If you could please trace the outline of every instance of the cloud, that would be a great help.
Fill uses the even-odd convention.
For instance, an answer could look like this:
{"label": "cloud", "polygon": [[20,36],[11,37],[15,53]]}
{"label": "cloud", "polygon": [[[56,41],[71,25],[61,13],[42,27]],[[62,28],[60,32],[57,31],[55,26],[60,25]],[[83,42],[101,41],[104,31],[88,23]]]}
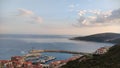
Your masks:
{"label": "cloud", "polygon": [[120,19],[120,8],[118,9],[113,11],[109,17],[107,18],[110,19]]}
{"label": "cloud", "polygon": [[88,12],[98,15],[102,12],[99,10],[89,10]]}
{"label": "cloud", "polygon": [[37,15],[32,11],[26,9],[21,8],[17,10],[19,11],[18,12],[17,16],[19,16],[25,19],[30,22],[35,23],[39,23],[43,22],[43,18]]}
{"label": "cloud", "polygon": [[80,10],[78,14],[79,15],[78,24],[81,26],[94,26],[99,25],[97,26],[103,25],[107,25],[116,24],[120,24],[120,8],[112,11],[111,10],[107,11],[93,10]]}
{"label": "cloud", "polygon": [[75,8],[79,7],[79,4],[72,4],[67,7],[69,7],[69,11],[74,11],[75,9]]}
{"label": "cloud", "polygon": [[75,6],[76,5],[73,4],[69,5],[69,8],[74,8]]}
{"label": "cloud", "polygon": [[25,16],[34,15],[34,13],[32,11],[20,8],[19,10],[18,8],[19,14],[18,12],[18,16]]}
{"label": "cloud", "polygon": [[83,16],[86,12],[86,10],[80,10],[78,14],[79,16]]}
{"label": "cloud", "polygon": [[41,17],[37,16],[36,16],[32,18],[33,20],[34,21],[39,23],[40,21],[40,23],[44,21],[43,20]]}
{"label": "cloud", "polygon": [[67,7],[69,7],[69,11],[72,11],[70,12],[74,11],[75,6],[76,5],[72,4]]}

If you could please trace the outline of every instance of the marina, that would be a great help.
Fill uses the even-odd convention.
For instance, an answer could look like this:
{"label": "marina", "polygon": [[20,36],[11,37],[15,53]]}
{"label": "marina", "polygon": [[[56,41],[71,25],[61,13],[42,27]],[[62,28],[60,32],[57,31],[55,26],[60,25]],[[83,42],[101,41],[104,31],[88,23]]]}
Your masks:
{"label": "marina", "polygon": [[57,58],[53,56],[43,55],[42,54],[42,53],[46,52],[50,52],[54,53],[52,52],[59,53],[66,53],[75,55],[79,56],[77,55],[90,55],[91,53],[77,52],[73,51],[61,50],[38,50],[32,49],[32,50],[28,52],[29,53],[23,56],[26,61],[31,62],[34,64],[39,63],[45,64],[49,64],[49,61],[55,60]]}
{"label": "marina", "polygon": [[28,57],[24,60],[32,62],[34,64],[39,62],[40,63],[44,64],[52,60],[55,60],[56,58],[56,57],[44,55],[40,55],[42,56],[36,56]]}

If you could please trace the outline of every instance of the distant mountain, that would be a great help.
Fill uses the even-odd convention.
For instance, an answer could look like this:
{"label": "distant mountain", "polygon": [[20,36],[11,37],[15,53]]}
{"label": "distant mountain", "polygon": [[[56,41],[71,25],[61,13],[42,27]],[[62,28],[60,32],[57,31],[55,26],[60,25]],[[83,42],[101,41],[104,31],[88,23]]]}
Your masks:
{"label": "distant mountain", "polygon": [[80,62],[81,58],[78,59],[73,61],[68,62],[67,64],[61,67],[62,68],[120,68],[120,44],[115,44],[117,45],[112,46],[107,53],[106,53],[102,55],[90,57],[85,56],[84,58],[87,58],[85,59],[81,61]]}
{"label": "distant mountain", "polygon": [[47,35],[41,34],[0,34],[0,38],[69,38],[71,36],[73,35],[49,35],[45,34]]}
{"label": "distant mountain", "polygon": [[119,43],[120,41],[120,34],[116,33],[99,33],[101,34],[96,34],[82,37],[79,37],[71,38],[71,40],[79,40],[88,41],[101,42],[106,42],[115,43]]}

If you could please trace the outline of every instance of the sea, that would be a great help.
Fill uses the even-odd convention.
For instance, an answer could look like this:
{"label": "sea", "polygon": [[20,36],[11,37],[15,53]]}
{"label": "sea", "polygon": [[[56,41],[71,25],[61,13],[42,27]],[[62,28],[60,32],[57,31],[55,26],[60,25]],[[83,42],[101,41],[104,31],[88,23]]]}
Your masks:
{"label": "sea", "polygon": [[[32,49],[42,49],[57,50],[65,50],[72,51],[81,52],[92,53],[96,50],[101,47],[107,46],[111,46],[114,44],[108,43],[100,43],[96,42],[82,41],[69,40],[69,39],[77,36],[78,35],[41,35],[25,34],[0,34],[0,60],[8,60],[13,56],[22,56],[26,54]],[[53,53],[47,52],[49,53],[42,53],[42,55],[45,55],[52,56],[56,57],[56,60],[64,60],[69,58],[73,56],[73,54],[61,53]]]}

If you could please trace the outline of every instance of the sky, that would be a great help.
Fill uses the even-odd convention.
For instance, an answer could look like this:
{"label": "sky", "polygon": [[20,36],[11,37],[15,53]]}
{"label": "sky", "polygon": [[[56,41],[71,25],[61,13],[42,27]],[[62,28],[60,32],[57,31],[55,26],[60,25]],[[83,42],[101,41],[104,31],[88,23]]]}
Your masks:
{"label": "sky", "polygon": [[120,33],[120,0],[0,0],[0,34],[49,34],[68,35],[86,35],[98,33],[111,32]]}

